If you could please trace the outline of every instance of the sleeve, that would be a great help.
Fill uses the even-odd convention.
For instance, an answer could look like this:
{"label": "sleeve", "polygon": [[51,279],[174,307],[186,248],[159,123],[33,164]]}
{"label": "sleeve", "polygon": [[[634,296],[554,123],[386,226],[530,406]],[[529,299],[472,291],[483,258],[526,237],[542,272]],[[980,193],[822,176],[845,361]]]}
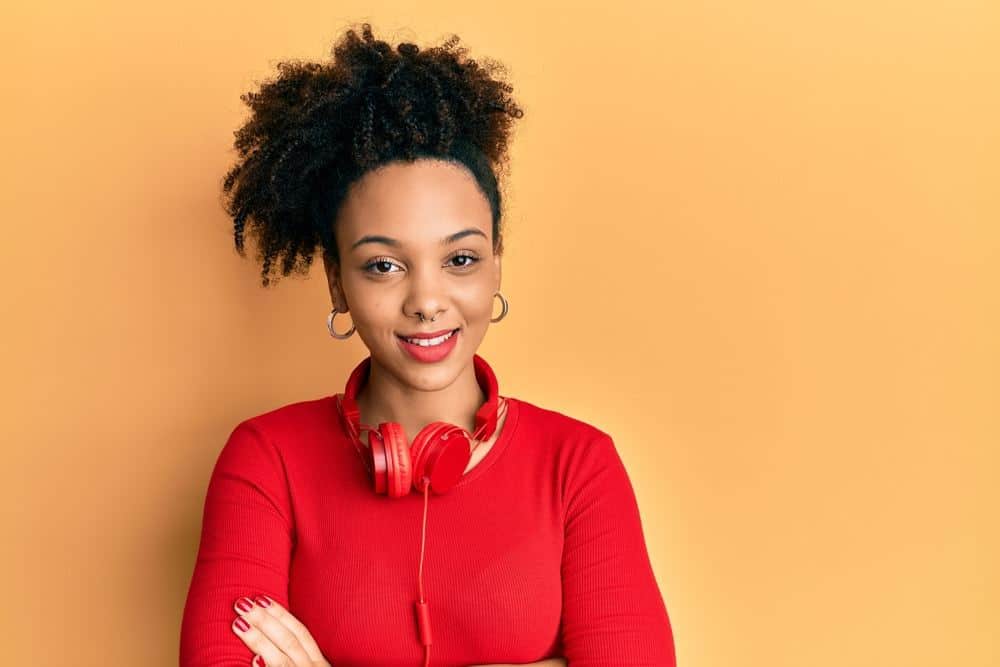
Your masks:
{"label": "sleeve", "polygon": [[279,453],[254,424],[244,420],[233,430],[220,453],[210,478],[205,501],[200,543],[181,621],[179,667],[246,667],[254,654],[232,630],[232,621],[238,616],[232,606],[239,597],[266,594],[287,608],[289,566],[294,537],[287,480]]}
{"label": "sleeve", "polygon": [[675,667],[676,661],[671,624],[648,555],[633,487],[611,437],[604,432],[588,446],[579,448],[565,481],[564,512],[564,545],[562,563],[563,609],[560,636],[562,652],[570,667]]}

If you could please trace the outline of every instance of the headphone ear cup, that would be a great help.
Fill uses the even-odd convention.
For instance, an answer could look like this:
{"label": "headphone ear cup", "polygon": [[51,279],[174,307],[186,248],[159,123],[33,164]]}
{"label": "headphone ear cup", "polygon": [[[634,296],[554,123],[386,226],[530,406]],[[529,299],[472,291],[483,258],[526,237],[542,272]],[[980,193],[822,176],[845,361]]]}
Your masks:
{"label": "headphone ear cup", "polygon": [[383,438],[375,437],[369,435],[369,445],[367,455],[369,459],[370,466],[374,488],[374,492],[379,495],[387,494],[388,466],[386,448]]}
{"label": "headphone ear cup", "polygon": [[411,452],[413,467],[412,475],[415,488],[422,493],[424,492],[424,477],[428,478],[431,490],[440,495],[450,490],[461,478],[471,459],[471,438],[467,431],[456,425],[445,422],[434,422],[429,424],[415,437]]}
{"label": "headphone ear cup", "polygon": [[386,491],[389,496],[395,498],[402,497],[410,493],[412,486],[412,469],[409,445],[401,425],[395,422],[386,422],[379,425],[380,431],[384,436],[386,455]]}

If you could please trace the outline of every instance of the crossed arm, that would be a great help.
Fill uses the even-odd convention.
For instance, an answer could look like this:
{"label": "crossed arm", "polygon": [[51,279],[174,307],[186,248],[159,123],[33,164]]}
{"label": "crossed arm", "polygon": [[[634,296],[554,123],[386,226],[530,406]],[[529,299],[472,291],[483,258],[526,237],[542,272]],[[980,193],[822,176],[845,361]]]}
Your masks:
{"label": "crossed arm", "polygon": [[[315,640],[305,625],[278,602],[267,596],[258,596],[253,600],[243,597],[234,606],[235,618],[231,629],[255,655],[252,665],[257,666],[256,656],[261,656],[267,665],[275,665],[285,667],[336,667],[323,656]],[[470,665],[466,667],[567,667],[567,661],[560,657],[536,662],[515,664],[508,663],[483,665]]]}
{"label": "crossed arm", "polygon": [[[527,664],[545,667],[607,667],[612,664],[676,667],[671,625],[649,562],[636,501],[629,479],[611,438],[606,435],[587,446],[574,448],[566,485],[565,541],[562,566],[563,612],[561,623],[563,657]],[[279,591],[287,588],[286,573],[268,565],[268,554],[277,562],[291,551],[287,491],[278,454],[253,426],[237,427],[221,453],[209,485],[199,556],[182,621],[180,664],[184,667],[206,664],[240,666],[247,665],[245,651],[226,639],[228,623],[245,626],[235,633],[269,665],[323,665],[325,660],[306,631],[291,624],[281,631],[271,613],[253,617],[265,608],[255,605],[238,620],[226,618],[218,603],[253,579],[255,589]],[[253,621],[258,620],[276,632],[276,642],[266,638]],[[251,575],[233,577],[228,563],[239,562]],[[514,667],[506,663],[468,667]],[[280,645],[298,656],[290,656],[287,651],[275,654]],[[239,527],[253,525],[253,534]],[[292,634],[302,635],[292,643]]]}
{"label": "crossed arm", "polygon": [[529,663],[523,663],[519,665],[508,664],[478,665],[469,667],[552,667],[567,667],[567,661],[563,658],[553,658],[537,662]]}

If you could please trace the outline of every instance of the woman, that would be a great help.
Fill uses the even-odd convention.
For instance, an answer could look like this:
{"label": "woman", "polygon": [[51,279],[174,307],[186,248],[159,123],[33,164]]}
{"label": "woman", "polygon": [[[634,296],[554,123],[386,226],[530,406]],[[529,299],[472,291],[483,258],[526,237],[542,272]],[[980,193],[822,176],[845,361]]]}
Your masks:
{"label": "woman", "polygon": [[[220,454],[207,491],[200,547],[182,619],[180,665],[423,665],[450,666],[509,664],[672,667],[675,663],[671,626],[648,557],[633,489],[610,435],[581,421],[499,393],[496,374],[476,352],[491,322],[500,322],[509,310],[501,285],[501,198],[496,174],[505,162],[510,123],[523,115],[494,61],[470,61],[456,38],[424,51],[406,42],[393,49],[363,24],[361,34],[349,29],[334,47],[331,63],[281,63],[280,76],[244,98],[254,115],[236,134],[241,160],[227,176],[224,187],[240,254],[247,227],[258,236],[265,285],[280,253],[282,274],[308,271],[314,250],[321,247],[332,303],[326,326],[337,340],[358,333],[370,353],[349,376],[342,393],[290,404],[245,420],[234,428]],[[334,320],[346,312],[354,322],[345,333]]]}

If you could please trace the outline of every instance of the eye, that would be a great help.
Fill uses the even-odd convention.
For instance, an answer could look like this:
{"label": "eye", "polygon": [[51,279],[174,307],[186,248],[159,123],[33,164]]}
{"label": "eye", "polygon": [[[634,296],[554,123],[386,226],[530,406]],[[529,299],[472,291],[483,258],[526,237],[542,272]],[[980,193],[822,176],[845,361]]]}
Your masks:
{"label": "eye", "polygon": [[453,261],[457,259],[471,260],[457,265],[451,265],[457,268],[470,268],[475,264],[479,262],[480,258],[475,254],[466,252],[462,252],[451,257],[449,261]]}
{"label": "eye", "polygon": [[399,265],[384,257],[377,257],[362,267],[363,270],[369,273],[377,275],[386,275],[392,272],[386,271],[382,271],[372,270],[376,267],[395,266],[399,266]]}
{"label": "eye", "polygon": [[[400,266],[386,257],[376,257],[362,267],[365,272],[374,275],[388,275],[396,272],[388,270],[393,266]],[[468,269],[480,261],[479,255],[469,252],[461,252],[448,259],[449,267],[461,269]],[[457,260],[464,260],[458,264],[451,263]]]}

